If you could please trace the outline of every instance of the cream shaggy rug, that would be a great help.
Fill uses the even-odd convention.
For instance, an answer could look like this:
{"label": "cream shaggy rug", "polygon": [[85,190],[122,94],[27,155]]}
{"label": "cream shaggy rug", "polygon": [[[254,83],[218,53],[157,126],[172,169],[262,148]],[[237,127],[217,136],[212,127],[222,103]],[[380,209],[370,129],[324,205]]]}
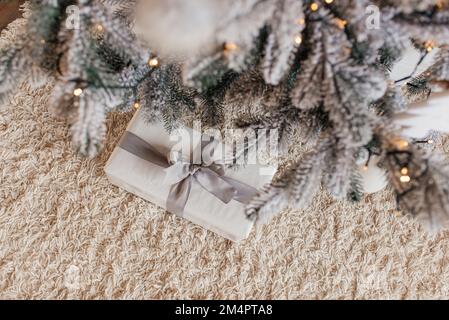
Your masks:
{"label": "cream shaggy rug", "polygon": [[430,238],[415,222],[395,216],[395,205],[388,193],[367,197],[357,205],[335,201],[322,192],[309,210],[284,212],[271,223],[251,235],[249,239],[239,244],[234,244],[158,208],[109,184],[103,172],[104,166],[132,114],[112,114],[108,121],[109,129],[106,150],[95,160],[82,159],[73,152],[66,124],[51,117],[46,108],[50,86],[34,91],[23,84],[9,103],[0,108],[0,299],[179,299],[375,299],[449,298],[449,232]]}

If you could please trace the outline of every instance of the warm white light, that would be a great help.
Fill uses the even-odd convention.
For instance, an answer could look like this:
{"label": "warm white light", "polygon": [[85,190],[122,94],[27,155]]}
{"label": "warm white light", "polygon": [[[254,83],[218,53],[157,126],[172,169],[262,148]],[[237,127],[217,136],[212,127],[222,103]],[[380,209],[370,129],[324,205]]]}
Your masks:
{"label": "warm white light", "polygon": [[408,141],[401,138],[397,139],[396,140],[395,138],[394,143],[398,149],[403,150],[409,147],[409,143]]}
{"label": "warm white light", "polygon": [[159,66],[159,60],[156,58],[151,58],[148,63],[150,67],[155,67]]}
{"label": "warm white light", "polygon": [[342,19],[337,19],[336,22],[337,20],[337,25],[338,25],[340,29],[344,29],[346,27],[347,23],[347,21]]}
{"label": "warm white light", "polygon": [[295,40],[295,44],[300,45],[302,42],[302,38],[299,34],[297,37],[296,35],[294,42]]}
{"label": "warm white light", "polygon": [[74,90],[73,94],[77,97],[81,96],[83,92],[84,91],[80,88],[78,88]]}
{"label": "warm white light", "polygon": [[99,23],[96,27],[97,31],[101,33],[102,32],[104,31],[104,27],[100,24]]}
{"label": "warm white light", "polygon": [[224,50],[228,52],[237,50],[238,49],[238,45],[232,42],[226,42],[224,46]]}

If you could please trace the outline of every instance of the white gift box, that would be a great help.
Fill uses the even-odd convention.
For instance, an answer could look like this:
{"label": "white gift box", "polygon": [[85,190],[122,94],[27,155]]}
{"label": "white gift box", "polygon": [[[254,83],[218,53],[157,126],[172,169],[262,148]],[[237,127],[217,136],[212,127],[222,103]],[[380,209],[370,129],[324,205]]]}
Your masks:
{"label": "white gift box", "polygon": [[[227,204],[223,202],[196,182],[192,182],[191,191],[183,212],[182,217],[206,229],[214,232],[228,239],[236,242],[247,238],[254,224],[245,215],[245,204],[232,200]],[[105,171],[111,183],[161,207],[167,209],[167,202],[172,186],[165,183],[166,175],[165,168],[143,159],[117,146],[106,165]],[[179,141],[174,140],[170,133],[166,130],[161,122],[149,123],[145,120],[140,111],[137,111],[126,131],[142,139],[156,149],[160,154],[167,155]],[[271,181],[275,171],[274,167],[268,171],[266,167],[256,164],[249,164],[235,169],[226,170],[225,176],[236,180],[256,189],[260,188]],[[181,131],[201,137],[201,133],[186,128]],[[201,138],[197,143],[201,146]]]}

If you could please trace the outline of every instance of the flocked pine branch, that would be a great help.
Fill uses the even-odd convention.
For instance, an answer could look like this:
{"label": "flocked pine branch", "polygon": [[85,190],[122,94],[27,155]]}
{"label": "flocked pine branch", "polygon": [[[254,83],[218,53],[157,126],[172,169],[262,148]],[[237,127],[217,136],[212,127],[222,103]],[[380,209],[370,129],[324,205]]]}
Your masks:
{"label": "flocked pine branch", "polygon": [[[177,78],[181,80],[179,68],[167,66],[160,68],[160,60],[152,54],[150,50],[143,46],[132,30],[135,1],[113,0],[40,0],[31,2],[26,7],[26,24],[16,40],[1,49],[0,68],[0,97],[5,98],[23,80],[42,82],[45,74],[54,80],[55,84],[50,101],[50,109],[56,114],[69,119],[74,145],[84,155],[95,156],[101,148],[105,134],[105,120],[108,112],[115,109],[128,110],[133,107],[147,106],[159,110],[159,116],[167,118],[168,123],[180,115],[174,111],[181,104],[193,104],[187,99],[188,91],[178,85],[163,88],[163,92],[170,98],[158,102],[171,104],[157,104],[148,99],[152,84],[160,89],[164,85],[158,81],[162,78],[174,78],[174,69],[177,73]],[[166,85],[175,83],[165,81]],[[25,70],[32,71],[26,74]]]}
{"label": "flocked pine branch", "polygon": [[[359,198],[360,182],[357,177],[356,155],[362,150],[382,157],[399,198],[401,207],[432,222],[434,226],[442,225],[448,214],[448,207],[442,199],[446,194],[447,177],[444,167],[404,139],[398,145],[391,142],[395,129],[389,127],[393,114],[405,110],[410,101],[425,98],[432,92],[435,83],[447,82],[449,78],[449,23],[449,4],[444,0],[372,0],[260,0],[210,1],[208,7],[217,7],[211,42],[201,47],[198,54],[189,54],[187,61],[172,62],[157,58],[143,48],[132,31],[134,2],[120,1],[67,0],[63,1],[35,1],[27,27],[15,44],[3,50],[0,59],[0,95],[14,88],[23,78],[20,69],[41,70],[57,79],[52,101],[61,115],[70,115],[75,143],[82,153],[94,155],[102,143],[106,112],[113,108],[134,105],[149,107],[145,113],[149,121],[161,115],[169,126],[186,110],[199,106],[201,119],[212,125],[230,124],[245,128],[279,129],[281,142],[289,144],[285,150],[296,149],[297,140],[289,139],[302,130],[315,147],[291,163],[288,169],[282,167],[273,183],[265,188],[248,206],[248,216],[265,220],[288,206],[305,208],[322,184],[337,198]],[[389,73],[396,60],[400,58],[410,41],[425,51],[440,50],[434,64],[422,74],[414,75],[401,87],[389,80]],[[66,8],[73,3],[80,8],[81,27],[74,30],[65,28]],[[408,165],[396,162],[398,148],[406,148]],[[433,200],[440,202],[428,210]],[[187,90],[181,79],[192,88]],[[29,34],[38,35],[29,40]],[[443,218],[434,219],[431,214]],[[412,185],[412,191],[405,192]]]}
{"label": "flocked pine branch", "polygon": [[[185,78],[188,84],[205,91],[210,87],[219,88],[222,80],[231,72],[237,73],[231,84],[225,83],[228,94],[224,96],[224,105],[229,108],[232,122],[243,127],[273,127],[283,130],[305,126],[301,119],[313,119],[311,115],[320,115],[320,125],[307,125],[320,134],[317,150],[312,151],[293,164],[290,170],[265,189],[248,207],[248,215],[263,220],[289,205],[302,207],[310,201],[321,182],[339,199],[352,192],[358,168],[355,164],[355,155],[361,147],[369,149],[374,137],[373,133],[379,123],[388,123],[395,113],[405,110],[411,92],[406,88],[415,86],[417,95],[424,96],[430,80],[447,80],[447,55],[444,44],[449,40],[448,7],[444,1],[356,1],[347,0],[329,2],[321,1],[263,1],[240,0],[232,3],[229,13],[217,27],[215,51],[207,47],[204,52],[187,63]],[[411,41],[422,45],[425,50],[440,48],[441,52],[438,60],[426,74],[411,78],[404,89],[394,84],[389,78],[391,67]],[[367,23],[367,7],[377,5],[380,26],[374,27]],[[321,166],[324,158],[327,167]],[[269,85],[276,85],[275,91]]]}
{"label": "flocked pine branch", "polygon": [[383,163],[397,196],[398,207],[418,219],[427,229],[433,232],[439,231],[443,227],[447,227],[449,220],[449,168],[447,162],[443,155],[434,150],[427,150],[407,141],[393,133],[386,134],[385,127],[381,126],[376,131],[383,142]]}

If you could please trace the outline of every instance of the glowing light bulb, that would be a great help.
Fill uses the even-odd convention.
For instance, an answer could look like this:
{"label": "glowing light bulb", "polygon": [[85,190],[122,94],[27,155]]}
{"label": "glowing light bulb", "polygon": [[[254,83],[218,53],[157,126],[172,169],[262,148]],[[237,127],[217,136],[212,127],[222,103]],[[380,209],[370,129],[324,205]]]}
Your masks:
{"label": "glowing light bulb", "polygon": [[336,19],[337,24],[340,29],[344,29],[346,27],[347,23],[347,21],[342,19]]}
{"label": "glowing light bulb", "polygon": [[410,176],[406,175],[404,175],[400,177],[400,181],[403,183],[409,183],[411,180]]}
{"label": "glowing light bulb", "polygon": [[310,7],[312,11],[317,11],[319,9],[319,5],[318,4],[314,2],[315,3],[312,3]]}
{"label": "glowing light bulb", "polygon": [[96,30],[101,33],[102,32],[104,31],[104,27],[100,24],[99,23],[96,27]]}
{"label": "glowing light bulb", "polygon": [[232,42],[226,42],[224,46],[224,50],[228,52],[237,50],[238,49],[238,45]]}
{"label": "glowing light bulb", "polygon": [[156,58],[151,58],[148,63],[150,67],[158,67],[159,65],[159,60]]}
{"label": "glowing light bulb", "polygon": [[393,141],[395,146],[399,149],[402,150],[406,149],[407,147],[408,149],[409,143],[408,141],[401,138],[398,138]]}
{"label": "glowing light bulb", "polygon": [[430,40],[426,42],[425,45],[427,52],[430,52],[434,50],[435,46],[436,45],[434,41]]}
{"label": "glowing light bulb", "polygon": [[78,97],[82,95],[83,94],[83,90],[80,88],[76,88],[73,93],[74,95],[74,96]]}

